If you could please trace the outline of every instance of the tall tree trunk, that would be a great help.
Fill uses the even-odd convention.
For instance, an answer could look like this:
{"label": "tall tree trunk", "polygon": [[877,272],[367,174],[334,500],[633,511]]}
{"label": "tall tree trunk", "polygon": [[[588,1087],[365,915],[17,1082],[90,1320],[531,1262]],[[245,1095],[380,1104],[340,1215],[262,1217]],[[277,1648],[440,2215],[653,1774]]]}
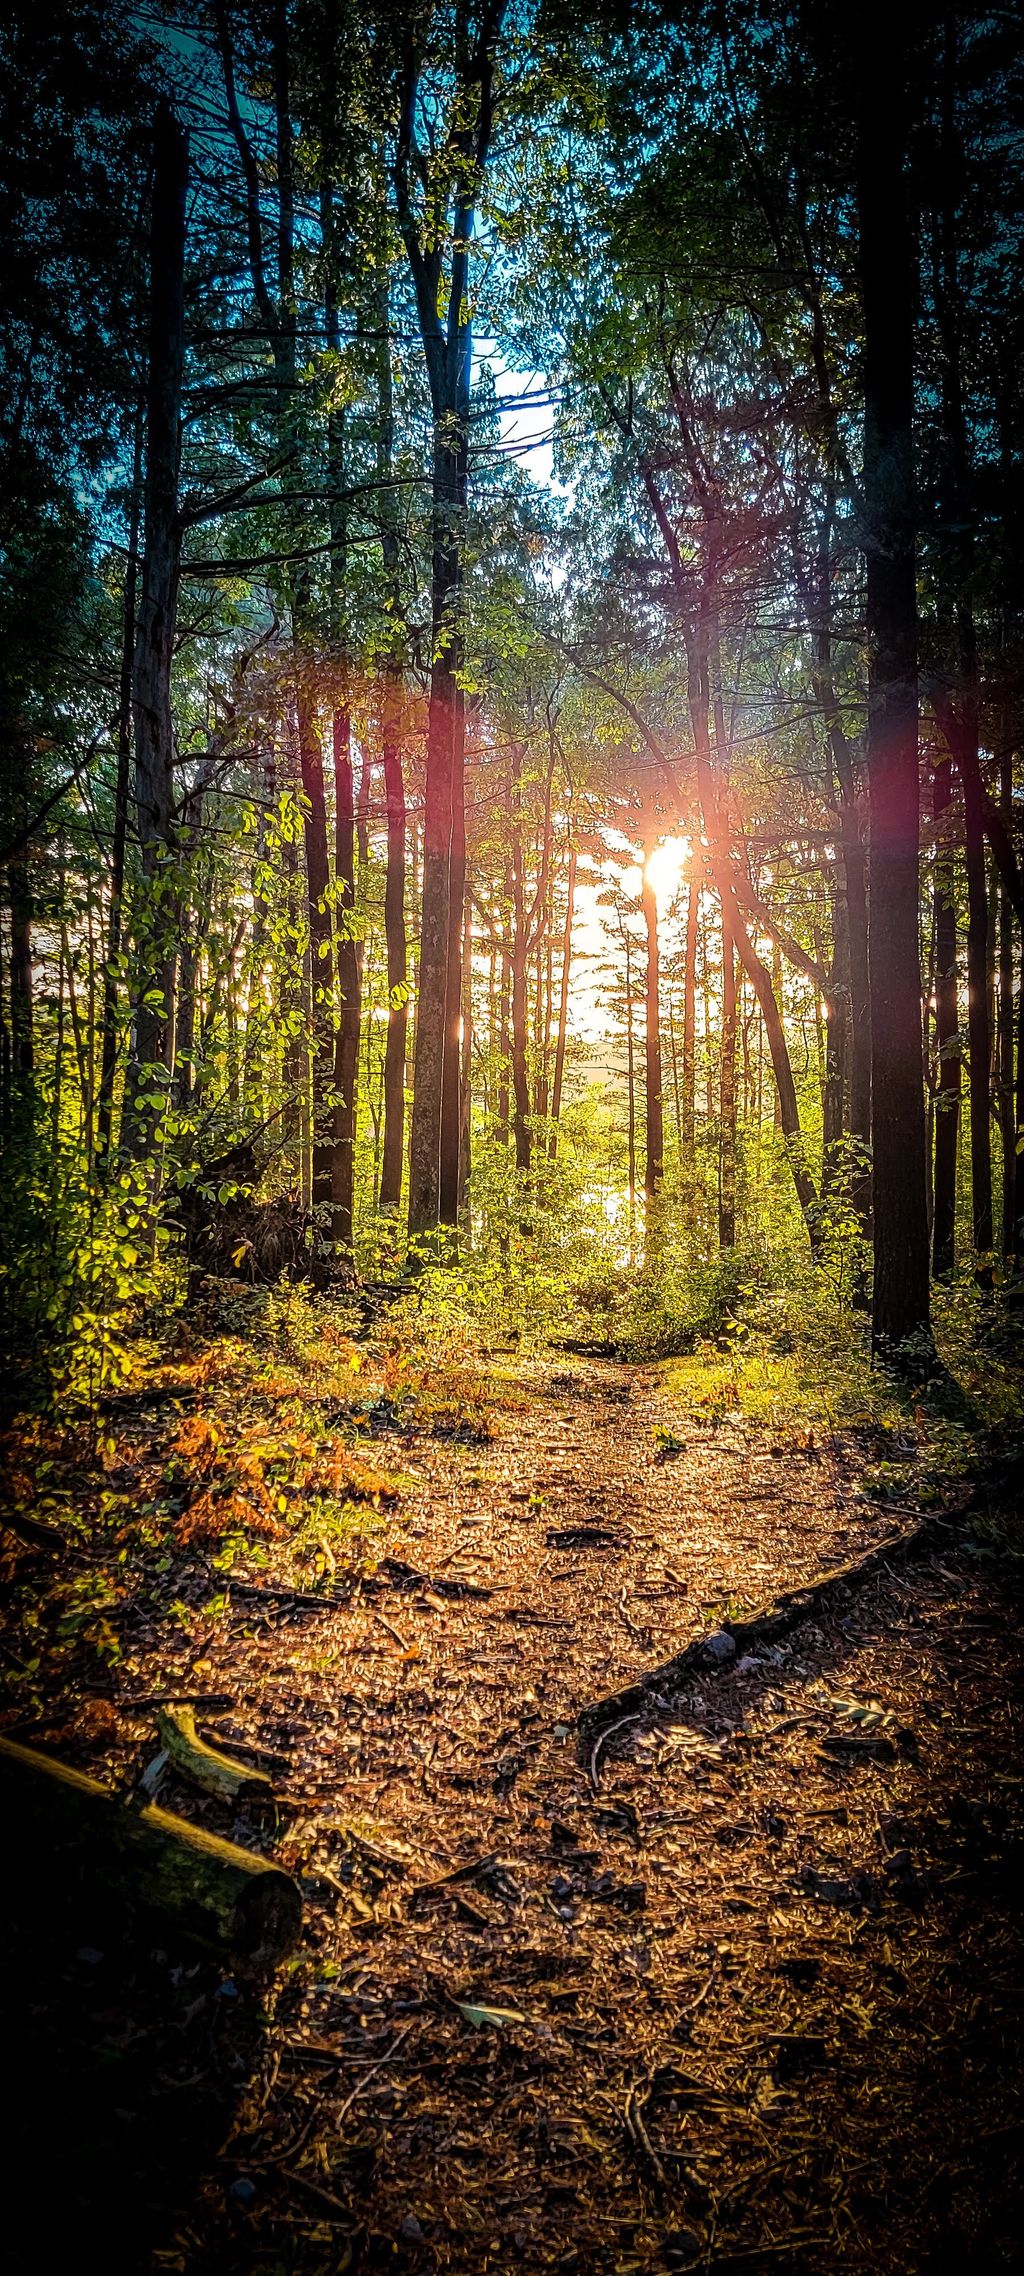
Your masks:
{"label": "tall tree trunk", "polygon": [[360,1034],[360,981],[359,946],[356,935],[355,815],[350,713],[347,704],[333,711],[333,747],[335,790],[335,868],[337,911],[337,969],[341,1003],[336,1038],[334,1073],[335,1104],[332,1173],[333,1238],[335,1247],[350,1255],[353,1249],[358,1062]]}
{"label": "tall tree trunk", "polygon": [[849,1090],[851,1017],[849,959],[849,932],[846,898],[837,881],[833,890],[833,951],[827,996],[827,1026],[825,1042],[825,1078],[823,1096],[822,1160],[821,1186],[823,1195],[835,1182],[837,1155],[846,1125],[846,1113]]}
{"label": "tall tree trunk", "polygon": [[961,774],[965,821],[965,849],[968,899],[967,982],[969,1095],[973,1241],[976,1254],[984,1260],[991,1254],[994,1240],[991,1146],[991,1026],[989,1006],[989,902],[982,784],[978,759],[978,722],[973,614],[968,603],[961,609],[962,659],[968,679],[961,711],[961,734],[969,748]]}
{"label": "tall tree trunk", "polygon": [[719,1190],[719,1245],[723,1250],[735,1247],[736,1213],[736,1146],[737,1140],[736,1073],[737,1002],[735,945],[727,907],[722,908],[722,1018],[720,1087]]}
{"label": "tall tree trunk", "polygon": [[656,1202],[663,1181],[664,1161],[664,1124],[660,1002],[660,966],[657,900],[653,886],[648,882],[645,862],[642,871],[642,910],[645,924],[647,949],[645,991],[645,1194],[650,1209]]}
{"label": "tall tree trunk", "polygon": [[530,1102],[528,1076],[528,1000],[526,939],[523,931],[518,930],[513,934],[511,969],[511,1057],[514,1106],[513,1120],[516,1167],[521,1172],[528,1172],[531,1166]]}
{"label": "tall tree trunk", "polygon": [[132,1058],[122,1119],[122,1145],[139,1159],[148,1151],[157,1117],[146,1070],[166,1064],[171,1048],[173,942],[170,937],[173,770],[171,675],[177,616],[181,535],[178,507],[181,399],[184,351],[184,282],[188,139],[168,105],[161,105],[155,124],[150,253],[150,291],[142,580],[132,679],[132,705],[135,741],[135,804],[140,844],[141,892],[136,921],[139,955]]}
{"label": "tall tree trunk", "polygon": [[461,1064],[458,1216],[461,1223],[467,1220],[469,1186],[471,1170],[472,1060],[473,1032],[472,956],[472,927],[471,906],[467,898],[465,903],[461,966]]}
{"label": "tall tree trunk", "polygon": [[979,709],[977,644],[971,593],[974,566],[968,439],[962,368],[962,298],[960,289],[957,204],[963,190],[963,155],[956,121],[957,27],[953,10],[946,14],[941,93],[941,257],[937,306],[942,347],[942,400],[948,463],[946,510],[954,527],[953,552],[954,616],[959,682],[956,753],[964,800],[968,919],[966,954],[970,1140],[974,1249],[987,1260],[994,1244],[990,1115],[991,1107],[992,1040],[989,985],[989,917],[983,788],[979,760]]}
{"label": "tall tree trunk", "polygon": [[512,888],[511,865],[506,866],[503,914],[499,1003],[499,1059],[497,1093],[496,1138],[507,1147],[510,1131],[510,1091],[511,1043],[510,1015],[512,966]]}
{"label": "tall tree trunk", "polygon": [[487,0],[471,43],[461,11],[457,14],[457,50],[449,148],[453,164],[451,223],[445,209],[443,235],[450,247],[446,317],[441,318],[443,233],[432,205],[423,228],[414,211],[414,180],[425,171],[426,158],[417,140],[419,64],[412,21],[406,28],[394,180],[398,218],[411,270],[433,413],[432,656],[426,763],[422,902],[409,1186],[409,1227],[413,1236],[458,1219],[460,1094],[458,1042],[462,927],[465,878],[465,705],[460,680],[462,658],[461,611],[464,533],[468,492],[468,434],[472,365],[472,327],[469,312],[469,263],[480,184],[486,167],[493,121],[494,50],[505,0]]}
{"label": "tall tree trunk", "polygon": [[776,1083],[780,1118],[795,1190],[814,1253],[818,1243],[818,1199],[814,1181],[807,1167],[796,1089],[784,1026],[771,977],[753,943],[737,899],[730,872],[728,824],[720,808],[717,783],[711,757],[707,622],[703,617],[687,635],[687,676],[688,702],[695,749],[697,784],[709,854],[709,865],[723,912],[728,914],[736,950],[763,1014]]}
{"label": "tall tree trunk", "polygon": [[627,1069],[627,1157],[629,1238],[631,1262],[635,1242],[637,1175],[636,1146],[635,1059],[633,1014],[633,989],[631,948],[628,928],[623,924],[625,954]]}
{"label": "tall tree trunk", "polygon": [[[1014,1071],[1014,911],[1004,882],[1000,881],[998,909],[998,1039],[997,1082],[1002,1161],[1001,1251],[1005,1259],[1013,1258],[1016,1246],[1018,1166]],[[1007,828],[1012,827],[1012,749],[1006,746],[1000,756],[1000,805]]]}
{"label": "tall tree trunk", "polygon": [[919,874],[918,698],[913,411],[914,270],[905,181],[908,48],[906,25],[875,0],[863,25],[859,90],[858,180],[865,351],[864,491],[870,824],[869,970],[872,1041],[872,1137],[875,1270],[872,1331],[874,1351],[893,1354],[910,1338],[930,1337],[925,1105],[923,1084],[918,900]]}
{"label": "tall tree trunk", "polygon": [[936,1279],[949,1279],[955,1267],[956,1182],[961,1090],[961,1066],[958,1002],[956,914],[953,884],[953,851],[949,831],[952,797],[952,769],[949,757],[941,757],[934,764],[932,805],[936,840],[933,894],[934,977],[936,1071],[932,1219],[932,1268]]}
{"label": "tall tree trunk", "polygon": [[691,859],[684,946],[682,1072],[682,1114],[680,1124],[681,1153],[687,1161],[692,1160],[695,1131],[696,1056],[696,1000],[698,921],[702,879],[702,858],[699,840],[694,829],[691,847]]}
{"label": "tall tree trunk", "polygon": [[[458,1224],[461,1183],[461,1058],[462,941],[465,903],[466,861],[465,777],[466,752],[466,699],[453,667],[451,678],[451,799],[448,862],[448,888],[438,1200],[439,1223],[452,1227]],[[455,607],[461,599],[461,556],[458,577],[451,587],[451,603]],[[466,505],[466,478],[464,468],[460,477],[460,506]],[[463,642],[460,628],[455,641],[457,664],[461,664]]]}
{"label": "tall tree trunk", "polygon": [[391,631],[382,665],[381,740],[387,825],[387,859],[384,904],[388,994],[388,1022],[384,1069],[384,1130],[379,1196],[381,1210],[400,1208],[404,1157],[406,1059],[408,1027],[408,967],[405,916],[406,815],[402,739],[403,701],[403,642],[399,547],[390,488],[393,461],[394,415],[389,296],[384,246],[379,249],[378,319],[380,334],[378,350],[379,437],[376,468],[382,484],[382,549]]}
{"label": "tall tree trunk", "polygon": [[97,1113],[97,1151],[101,1161],[109,1155],[113,1128],[113,1105],[117,1058],[117,1018],[119,994],[119,969],[123,928],[123,903],[132,746],[132,689],[137,607],[139,528],[141,507],[143,421],[140,408],[135,424],[128,544],[122,602],[122,634],[117,747],[109,907],[101,1022],[101,1066]]}
{"label": "tall tree trunk", "polygon": [[549,1141],[549,1159],[553,1164],[557,1155],[567,1037],[567,1014],[571,968],[572,938],[577,862],[576,847],[570,847],[568,871],[566,911],[563,933],[558,1022],[551,1107],[551,1131]]}
{"label": "tall tree trunk", "polygon": [[[335,925],[339,1010],[334,1045],[333,1085],[334,1097],[331,1160],[331,1238],[334,1249],[351,1258],[354,1246],[355,1180],[362,967],[361,948],[356,929],[355,809],[345,587],[347,568],[347,509],[345,499],[344,408],[329,412],[327,424],[328,485],[329,491],[331,635],[336,686],[332,715],[332,745],[335,803]],[[326,255],[325,334],[329,351],[341,357],[335,210],[331,185],[325,182],[321,192],[322,232]]]}
{"label": "tall tree trunk", "polygon": [[31,1096],[35,1061],[33,976],[33,907],[26,850],[8,865],[8,883],[11,913],[11,960],[10,983],[11,1035],[11,1070],[14,1097],[23,1103]]}

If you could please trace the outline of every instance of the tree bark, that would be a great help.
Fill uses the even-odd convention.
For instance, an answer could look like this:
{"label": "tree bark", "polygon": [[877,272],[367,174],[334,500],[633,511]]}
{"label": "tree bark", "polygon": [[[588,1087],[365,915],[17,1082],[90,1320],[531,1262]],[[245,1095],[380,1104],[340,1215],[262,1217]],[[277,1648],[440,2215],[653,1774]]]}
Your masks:
{"label": "tree bark", "polygon": [[168,105],[162,105],[155,121],[150,258],[150,298],[141,594],[132,673],[132,707],[135,743],[135,805],[140,844],[141,890],[136,926],[139,954],[132,1054],[122,1118],[121,1144],[138,1159],[148,1150],[158,1114],[144,1093],[148,1069],[167,1064],[171,1048],[173,942],[170,938],[173,766],[171,674],[176,629],[181,539],[178,500],[181,400],[184,348],[184,277],[189,140]]}
{"label": "tree bark", "polygon": [[494,45],[503,15],[503,0],[489,0],[470,50],[461,17],[449,148],[454,164],[452,217],[444,224],[450,252],[446,318],[441,319],[442,245],[435,216],[428,231],[420,225],[413,209],[412,174],[426,163],[417,140],[418,61],[414,26],[407,27],[394,179],[398,218],[411,270],[433,415],[432,658],[427,740],[421,921],[409,1186],[409,1229],[413,1237],[458,1219],[460,1094],[458,1042],[462,927],[465,875],[465,710],[460,678],[462,561],[468,489],[468,430],[472,365],[472,329],[468,303],[469,261],[477,198],[488,155],[493,117]]}
{"label": "tree bark", "polygon": [[682,1071],[682,1112],[680,1124],[681,1152],[685,1160],[692,1160],[695,1134],[696,1051],[696,989],[699,904],[702,886],[702,856],[699,840],[694,829],[691,847],[691,862],[684,944]]}
{"label": "tree bark", "polygon": [[936,1279],[949,1279],[955,1267],[956,1184],[961,1090],[961,1066],[958,1001],[956,916],[952,872],[952,846],[949,839],[952,797],[952,771],[949,757],[941,757],[934,764],[932,805],[936,839],[933,905],[936,1076],[932,1218],[932,1268]]}
{"label": "tree bark", "polygon": [[549,1159],[554,1164],[557,1154],[567,1037],[567,1013],[571,969],[572,935],[577,864],[576,847],[570,847],[568,871],[566,911],[563,936],[557,1036],[551,1105],[551,1132],[549,1142]]}
{"label": "tree bark", "polygon": [[[1000,880],[998,908],[998,953],[997,1084],[1002,1163],[1001,1248],[1004,1259],[1012,1260],[1016,1249],[1018,1163],[1014,1069],[1014,911],[1004,883]],[[1010,824],[1012,804],[1012,750],[1006,747],[1000,757],[1000,805],[1005,821]]]}
{"label": "tree bark", "polygon": [[870,806],[869,974],[872,1036],[872,1181],[875,1267],[872,1334],[875,1353],[893,1355],[911,1338],[930,1340],[925,1106],[923,1084],[918,900],[919,874],[918,694],[913,415],[914,270],[905,181],[908,48],[905,24],[874,0],[862,29],[858,119],[858,183],[865,352],[863,520],[867,594],[868,696],[867,746]]}
{"label": "tree bark", "polygon": [[94,1779],[6,1738],[0,1738],[0,1786],[10,1847],[9,1870],[17,1870],[34,1901],[67,1898],[79,1879],[161,1919],[165,1927],[202,1945],[269,1963],[279,1961],[297,1941],[303,1915],[296,1881],[271,1862],[151,1804],[139,1808]]}
{"label": "tree bark", "polygon": [[113,1104],[117,1059],[117,1014],[119,994],[119,965],[122,941],[125,867],[132,747],[132,690],[138,579],[138,556],[142,474],[142,411],[136,416],[127,555],[122,603],[122,637],[117,750],[108,922],[101,1022],[101,1066],[97,1114],[97,1152],[101,1161],[109,1155],[113,1128]]}
{"label": "tree bark", "polygon": [[400,561],[390,488],[393,459],[394,414],[389,297],[383,247],[380,251],[378,381],[380,432],[376,465],[383,487],[381,544],[391,631],[382,665],[381,742],[387,825],[387,854],[384,905],[388,995],[388,1022],[384,1069],[384,1127],[379,1199],[381,1210],[397,1210],[401,1202],[404,1156],[406,1063],[408,1028],[408,965],[405,920],[406,816],[402,739],[403,696]]}
{"label": "tree bark", "polygon": [[642,908],[645,924],[647,948],[645,987],[645,1194],[649,1207],[655,1204],[663,1181],[664,1163],[664,1124],[660,1002],[660,965],[657,896],[647,878],[645,861],[642,873]]}

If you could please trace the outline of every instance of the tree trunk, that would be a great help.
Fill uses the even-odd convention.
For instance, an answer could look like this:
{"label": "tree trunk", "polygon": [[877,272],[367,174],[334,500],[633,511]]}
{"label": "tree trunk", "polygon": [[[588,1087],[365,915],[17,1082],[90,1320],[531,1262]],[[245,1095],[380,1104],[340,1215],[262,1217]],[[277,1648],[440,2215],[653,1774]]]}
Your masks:
{"label": "tree trunk", "polygon": [[949,836],[952,794],[952,771],[949,757],[937,759],[933,772],[933,813],[936,845],[933,892],[934,976],[936,1072],[932,1218],[932,1269],[937,1280],[951,1277],[955,1264],[956,1179],[961,1091],[961,1067],[958,1002],[956,914],[953,885],[953,851]]}
{"label": "tree trunk", "polygon": [[569,854],[566,912],[564,925],[557,1036],[551,1105],[551,1132],[549,1142],[549,1158],[552,1163],[556,1160],[557,1154],[567,1036],[567,1013],[571,967],[572,937],[577,861],[576,848],[571,846]]}
{"label": "tree trunk", "polygon": [[961,608],[962,656],[968,676],[960,725],[966,760],[960,771],[964,803],[968,906],[967,959],[968,1058],[973,1241],[979,1259],[989,1258],[994,1241],[991,1146],[991,1026],[989,1006],[989,902],[982,785],[978,760],[978,724],[973,616],[968,603]]}
{"label": "tree trunk", "polygon": [[513,1121],[516,1169],[526,1174],[531,1166],[530,1104],[528,1076],[528,1012],[527,957],[524,934],[517,931],[513,938],[511,968],[511,1052],[514,1107]]}
{"label": "tree trunk", "polygon": [[19,1877],[33,1903],[66,1901],[80,1880],[161,1919],[165,1928],[208,1947],[273,1963],[281,1959],[298,1940],[303,1907],[296,1881],[270,1861],[150,1804],[140,1807],[89,1776],[5,1738],[0,1738],[0,1787],[10,1847],[8,1872]]}
{"label": "tree trunk", "polygon": [[702,860],[700,843],[694,830],[691,849],[691,870],[687,904],[684,951],[682,1074],[682,1113],[680,1125],[681,1153],[686,1160],[692,1160],[695,1132],[696,1055],[696,984],[699,905],[702,885]]}
{"label": "tree trunk", "polygon": [[135,741],[135,804],[140,844],[141,891],[135,926],[139,955],[132,1056],[122,1120],[122,1144],[138,1159],[149,1149],[158,1113],[149,1102],[147,1071],[167,1064],[171,1043],[173,941],[169,938],[171,900],[169,866],[172,846],[173,768],[171,673],[176,629],[181,536],[178,508],[181,397],[184,349],[184,280],[188,139],[168,106],[162,105],[155,124],[150,255],[150,294],[142,580],[132,679],[132,705]]}
{"label": "tree trunk", "polygon": [[[1004,1259],[1013,1259],[1016,1245],[1018,1164],[1014,1074],[1014,911],[1004,882],[1000,881],[998,909],[998,1038],[997,1083],[1002,1162],[1001,1248]],[[1012,823],[1012,750],[1006,747],[1000,757],[1000,807],[1008,829]]]}
{"label": "tree trunk", "polygon": [[9,863],[8,880],[11,915],[11,959],[10,982],[12,1086],[15,1098],[23,1102],[31,1095],[35,1063],[33,973],[33,906],[28,870],[28,856],[26,851]]}
{"label": "tree trunk", "polygon": [[113,1103],[117,1058],[117,1021],[128,811],[131,768],[133,663],[136,635],[139,530],[142,477],[142,412],[136,417],[127,558],[122,603],[122,635],[117,748],[109,908],[101,1022],[101,1065],[97,1118],[97,1150],[101,1161],[109,1155],[113,1128]]}
{"label": "tree trunk", "polygon": [[709,725],[710,704],[707,631],[704,619],[687,637],[687,675],[688,701],[695,748],[697,783],[712,876],[724,914],[728,913],[737,955],[755,993],[763,1015],[776,1082],[780,1119],[796,1193],[814,1253],[818,1239],[818,1196],[806,1163],[797,1096],[783,1022],[770,975],[751,939],[733,887],[730,874],[728,828],[719,805],[717,784],[712,764]]}
{"label": "tree trunk", "polygon": [[720,1088],[719,1198],[719,1245],[723,1250],[735,1247],[736,1213],[736,1064],[737,1002],[735,948],[727,906],[722,907],[722,943],[723,977]]}
{"label": "tree trunk", "polygon": [[860,257],[865,339],[864,518],[867,599],[870,924],[869,967],[872,1041],[873,1210],[875,1267],[872,1333],[875,1352],[893,1354],[911,1338],[930,1338],[925,1106],[923,1086],[918,898],[919,876],[918,696],[913,437],[914,270],[905,185],[907,43],[903,21],[877,4],[862,27],[858,146]]}
{"label": "tree trunk", "polygon": [[623,926],[625,948],[627,1067],[627,1160],[630,1257],[631,1262],[635,1238],[637,1178],[636,1155],[635,1063],[633,1016],[633,994],[631,949],[628,928]]}
{"label": "tree trunk", "polygon": [[[463,550],[468,490],[468,432],[472,369],[472,326],[469,311],[469,261],[480,186],[487,162],[493,117],[494,45],[503,15],[503,0],[488,0],[470,47],[460,22],[448,149],[453,162],[451,219],[446,201],[442,221],[433,198],[421,227],[413,206],[413,179],[425,171],[426,157],[417,140],[418,59],[411,31],[404,40],[400,115],[394,177],[398,218],[411,270],[433,413],[432,660],[426,761],[423,873],[409,1190],[409,1229],[413,1236],[458,1219],[460,1097],[458,1035],[465,864],[465,709],[460,679]],[[442,238],[451,247],[446,316],[442,318]]]}
{"label": "tree trunk", "polygon": [[654,889],[647,879],[645,862],[642,872],[642,908],[646,931],[647,949],[645,991],[645,1193],[649,1208],[656,1203],[663,1179],[664,1161],[664,1129],[663,1084],[660,1013],[660,969],[657,901]]}
{"label": "tree trunk", "polygon": [[[449,845],[445,998],[438,1196],[439,1223],[452,1227],[458,1224],[461,1183],[461,1146],[462,1046],[461,1035],[462,959],[466,869],[465,776],[466,729],[465,696],[452,670],[451,681],[452,720],[451,731],[451,807]],[[451,588],[453,604],[457,593],[461,600],[461,559],[458,578]],[[465,505],[466,483],[464,470],[460,480],[460,504]],[[456,644],[456,659],[461,662],[462,640],[460,631]]]}
{"label": "tree trunk", "polygon": [[332,1205],[334,1246],[351,1256],[354,1237],[354,1190],[361,979],[356,927],[355,820],[350,714],[347,705],[333,712],[333,747],[335,786],[337,953],[340,1013],[336,1036],[334,1072],[335,1102],[332,1163]]}
{"label": "tree trunk", "polygon": [[393,457],[394,418],[389,299],[384,247],[379,250],[379,313],[378,380],[380,429],[376,468],[383,487],[381,544],[392,630],[382,668],[381,739],[387,826],[387,858],[384,905],[388,995],[388,1022],[384,1069],[384,1131],[379,1197],[381,1210],[400,1208],[404,1158],[406,1059],[408,1027],[408,966],[405,921],[406,816],[402,742],[403,697],[400,562],[390,489]]}

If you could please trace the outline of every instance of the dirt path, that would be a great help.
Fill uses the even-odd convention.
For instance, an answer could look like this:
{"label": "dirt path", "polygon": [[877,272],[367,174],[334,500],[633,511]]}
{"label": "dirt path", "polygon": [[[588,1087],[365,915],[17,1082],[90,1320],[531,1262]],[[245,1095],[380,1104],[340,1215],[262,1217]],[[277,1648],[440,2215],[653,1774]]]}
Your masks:
{"label": "dirt path", "polygon": [[[732,1615],[873,1545],[893,1520],[863,1496],[849,1447],[779,1445],[769,1432],[681,1416],[652,1372],[577,1362],[532,1370],[489,1445],[416,1441],[399,1512],[367,1549],[396,1560],[343,1608],[236,1599],[197,1662],[154,1648],[139,1685],[228,1692],[233,1710],[212,1728],[269,1756],[288,1801],[278,1852],[305,1877],[308,1935],[262,2018],[254,1989],[198,1982],[182,2059],[243,2064],[229,2139],[197,2174],[194,2203],[152,2267],[192,2270],[373,2268],[630,2272],[699,2268],[985,2272],[1019,2268],[1021,1948],[1012,1913],[1022,1696],[1016,1619],[992,1573],[954,1548],[906,1576],[886,1572],[840,1615],[693,1687],[661,1717],[610,1733],[595,1765],[574,1726],[581,1709]],[[247,2011],[259,2042],[241,2054]]]}

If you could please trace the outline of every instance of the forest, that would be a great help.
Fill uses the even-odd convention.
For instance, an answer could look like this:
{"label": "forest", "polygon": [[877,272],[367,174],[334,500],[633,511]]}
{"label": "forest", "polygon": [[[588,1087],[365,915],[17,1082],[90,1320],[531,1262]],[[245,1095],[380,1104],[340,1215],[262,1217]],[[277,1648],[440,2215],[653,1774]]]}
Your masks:
{"label": "forest", "polygon": [[677,2269],[970,2276],[1022,2269],[1020,1637],[1024,1407],[1024,25],[1012,5],[741,0],[14,0],[0,34],[0,1529],[0,1802],[12,1848],[0,1898],[0,1976],[21,2106],[11,2128],[13,2272],[561,2270],[561,2276],[664,2276]]}

